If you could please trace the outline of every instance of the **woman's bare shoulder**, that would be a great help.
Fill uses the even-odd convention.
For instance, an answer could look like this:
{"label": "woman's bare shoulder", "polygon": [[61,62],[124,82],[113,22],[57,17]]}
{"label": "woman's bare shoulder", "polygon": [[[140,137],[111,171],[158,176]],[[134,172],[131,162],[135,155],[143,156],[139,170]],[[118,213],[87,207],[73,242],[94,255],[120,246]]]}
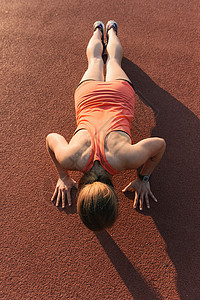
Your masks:
{"label": "woman's bare shoulder", "polygon": [[72,138],[70,141],[69,146],[69,150],[68,152],[66,161],[68,166],[68,169],[73,170],[77,170],[81,171],[84,168],[88,161],[91,153],[91,139],[89,134],[87,130],[79,130]]}
{"label": "woman's bare shoulder", "polygon": [[81,143],[82,144],[87,144],[89,147],[91,144],[91,138],[89,132],[85,129],[81,129],[76,132],[75,133],[71,139],[69,143],[69,144],[74,145],[74,144],[76,145]]}
{"label": "woman's bare shoulder", "polygon": [[105,142],[105,155],[108,162],[115,170],[120,171],[124,170],[124,154],[126,147],[130,146],[132,144],[131,137],[126,133],[122,131],[114,131],[107,135]]}

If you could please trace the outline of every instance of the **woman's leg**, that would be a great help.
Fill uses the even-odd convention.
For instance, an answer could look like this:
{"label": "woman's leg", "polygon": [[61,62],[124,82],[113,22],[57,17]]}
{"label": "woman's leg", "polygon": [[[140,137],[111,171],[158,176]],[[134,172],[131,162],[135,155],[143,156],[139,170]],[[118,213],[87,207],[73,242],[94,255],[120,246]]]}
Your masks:
{"label": "woman's leg", "polygon": [[102,57],[103,46],[102,41],[102,34],[99,28],[98,28],[94,31],[93,35],[88,44],[86,54],[87,54],[88,64],[88,68],[84,74],[80,82],[87,80],[91,80],[104,81],[104,65]]}
{"label": "woman's leg", "polygon": [[112,27],[108,32],[108,38],[109,36],[107,47],[107,51],[108,55],[106,65],[106,81],[110,81],[119,79],[123,79],[128,81],[131,82],[131,81],[121,67],[121,62],[123,54],[123,50],[119,39],[116,34],[115,30]]}

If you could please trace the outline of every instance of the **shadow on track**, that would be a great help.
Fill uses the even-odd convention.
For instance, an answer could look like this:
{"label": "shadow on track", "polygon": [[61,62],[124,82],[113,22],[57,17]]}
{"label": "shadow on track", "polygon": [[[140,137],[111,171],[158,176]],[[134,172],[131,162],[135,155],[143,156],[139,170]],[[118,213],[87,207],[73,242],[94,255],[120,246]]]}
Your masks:
{"label": "shadow on track", "polygon": [[144,299],[153,300],[157,299],[155,294],[150,289],[147,285],[144,280],[135,269],[132,264],[125,255],[120,249],[117,245],[113,239],[107,232],[108,231],[104,231],[96,233],[95,234],[103,248],[120,276],[124,282],[129,291],[134,298],[135,299]]}
{"label": "shadow on track", "polygon": [[166,140],[167,146],[166,152],[151,180],[154,187],[155,194],[159,201],[160,205],[156,206],[147,213],[151,216],[156,224],[159,231],[166,243],[167,247],[167,252],[171,259],[176,269],[178,277],[178,289],[181,299],[187,299],[193,295],[198,298],[199,291],[197,282],[199,260],[198,259],[198,242],[200,234],[199,227],[199,192],[199,168],[200,170],[199,158],[200,122],[196,115],[176,99],[164,90],[155,84],[148,75],[144,73],[141,69],[125,57],[122,62],[122,66],[134,85],[136,92],[142,101],[153,109],[156,120],[156,126],[152,131],[151,136],[158,136],[162,137]]}

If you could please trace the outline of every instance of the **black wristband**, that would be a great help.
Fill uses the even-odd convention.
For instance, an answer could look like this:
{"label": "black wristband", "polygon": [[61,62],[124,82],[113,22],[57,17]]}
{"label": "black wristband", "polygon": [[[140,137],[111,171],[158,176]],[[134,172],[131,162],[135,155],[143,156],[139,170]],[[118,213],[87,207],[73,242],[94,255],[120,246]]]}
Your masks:
{"label": "black wristband", "polygon": [[148,175],[144,175],[138,174],[138,176],[141,180],[143,182],[148,182],[150,178],[150,176]]}

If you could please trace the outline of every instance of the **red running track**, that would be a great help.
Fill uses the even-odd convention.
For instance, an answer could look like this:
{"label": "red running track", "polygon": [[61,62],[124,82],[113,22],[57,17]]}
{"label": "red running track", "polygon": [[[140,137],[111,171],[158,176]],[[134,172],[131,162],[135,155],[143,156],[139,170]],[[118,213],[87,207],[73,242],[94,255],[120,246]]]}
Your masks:
{"label": "red running track", "polygon": [[[18,0],[8,1],[0,0],[1,12],[1,28],[0,32],[1,50],[1,126],[2,156],[1,187],[2,191],[1,218],[3,236],[1,240],[2,259],[1,278],[1,299],[132,299],[136,300],[163,299],[200,299],[198,284],[199,264],[198,250],[199,230],[199,195],[198,190],[199,164],[198,49],[198,2],[182,0],[154,1],[113,1],[109,0],[104,3],[92,0],[80,1],[59,0],[33,1]],[[136,177],[136,172],[124,172],[113,178],[120,201],[119,205],[120,215],[115,225],[110,229],[101,233],[95,234],[83,226],[76,212],[76,203],[64,211],[55,207],[50,200],[57,178],[56,171],[45,149],[45,138],[48,133],[55,132],[62,134],[69,141],[76,127],[73,96],[76,87],[87,66],[85,50],[92,31],[93,21],[100,20],[106,23],[110,19],[115,19],[119,25],[119,37],[124,49],[123,67],[135,85],[138,96],[132,131],[135,142],[150,136],[159,136],[165,138],[167,143],[167,150],[160,164],[155,171],[151,180],[152,189],[159,202],[141,213],[132,208],[133,193],[122,194],[121,189]],[[82,174],[73,172],[73,176],[77,181]]]}

